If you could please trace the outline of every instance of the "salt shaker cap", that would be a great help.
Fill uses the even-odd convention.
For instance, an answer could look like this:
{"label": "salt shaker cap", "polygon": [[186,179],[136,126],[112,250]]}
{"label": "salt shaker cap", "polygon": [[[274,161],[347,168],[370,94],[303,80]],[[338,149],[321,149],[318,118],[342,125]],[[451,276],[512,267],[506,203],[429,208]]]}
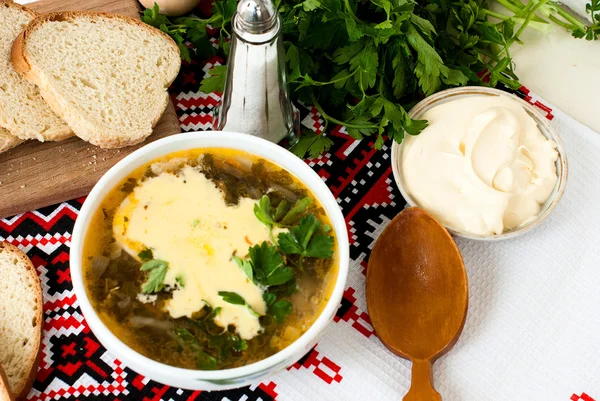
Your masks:
{"label": "salt shaker cap", "polygon": [[238,32],[249,32],[247,33],[258,35],[266,33],[272,29],[277,25],[277,20],[278,14],[271,0],[241,0],[238,5],[236,14],[234,18],[234,25]]}

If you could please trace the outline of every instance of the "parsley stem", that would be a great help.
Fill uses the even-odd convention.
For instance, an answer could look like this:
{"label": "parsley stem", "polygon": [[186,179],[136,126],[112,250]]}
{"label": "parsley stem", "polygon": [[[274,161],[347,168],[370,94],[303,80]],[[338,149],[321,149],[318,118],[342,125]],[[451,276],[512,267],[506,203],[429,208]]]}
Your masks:
{"label": "parsley stem", "polygon": [[[509,16],[486,9],[484,12],[487,15],[493,18],[499,19],[503,21],[510,20],[512,19],[516,24],[521,24],[521,25],[525,23],[525,19],[519,17]],[[528,26],[537,30],[543,33],[548,33],[552,30],[552,26],[544,20],[538,21],[533,21],[533,17]]]}
{"label": "parsley stem", "polygon": [[[310,85],[313,86],[324,86],[336,83],[342,81],[344,81],[355,75],[359,70],[357,68],[354,72],[349,75],[338,78],[334,80],[324,82],[322,81],[317,81],[313,80]],[[288,84],[297,83],[297,84],[301,84],[304,82],[304,78],[302,81],[297,80],[289,81]]]}
{"label": "parsley stem", "polygon": [[[496,0],[497,2],[506,8],[510,11],[517,15],[522,11],[525,6],[519,1],[517,0],[513,1],[505,0]],[[537,16],[532,17],[533,22],[534,21],[541,22],[545,22],[543,19]],[[519,21],[515,20],[515,22],[520,23]],[[485,10],[488,11],[490,10]]]}
{"label": "parsley stem", "polygon": [[499,13],[486,9],[484,10],[483,10],[485,14],[491,17],[499,19],[503,21],[510,19],[512,17]]}
{"label": "parsley stem", "polygon": [[[572,24],[573,24],[576,29],[584,30],[588,27],[583,23],[561,7],[557,6],[554,10],[558,15],[564,19]],[[575,28],[571,27],[571,31]]]}
{"label": "parsley stem", "polygon": [[324,111],[318,102],[314,94],[311,94],[311,99],[314,105],[317,109],[323,118],[327,121],[350,128],[365,129],[375,129],[379,126],[375,124],[353,124],[339,120],[328,115]]}
{"label": "parsley stem", "polygon": [[[506,48],[510,47],[514,42],[519,40],[519,37],[534,16],[536,11],[545,4],[549,0],[542,0],[538,1],[536,0],[532,0],[527,6],[526,8],[530,8],[524,22],[516,33],[507,43]],[[538,2],[531,8],[531,4],[535,2],[534,1]]]}
{"label": "parsley stem", "polygon": [[355,21],[362,24],[364,22],[358,18],[351,7],[349,3],[349,0],[344,0],[345,7],[347,11],[353,19]]}
{"label": "parsley stem", "polygon": [[573,28],[573,26],[568,24],[568,23],[552,15],[548,17],[550,18],[549,19],[556,24],[568,30],[572,30]]}

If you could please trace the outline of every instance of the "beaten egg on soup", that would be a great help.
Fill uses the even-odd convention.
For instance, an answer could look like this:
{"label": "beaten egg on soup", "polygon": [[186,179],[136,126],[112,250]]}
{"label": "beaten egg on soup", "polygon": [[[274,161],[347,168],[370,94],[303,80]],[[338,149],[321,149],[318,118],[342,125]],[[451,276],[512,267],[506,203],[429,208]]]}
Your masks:
{"label": "beaten egg on soup", "polygon": [[303,334],[319,316],[331,295],[337,274],[337,244],[330,222],[322,207],[307,187],[289,172],[266,160],[241,151],[211,148],[179,152],[158,159],[138,169],[110,192],[93,218],[87,234],[84,250],[84,275],[87,292],[94,308],[108,328],[129,347],[152,359],[174,366],[192,369],[220,369],[241,366],[263,359],[283,349]]}

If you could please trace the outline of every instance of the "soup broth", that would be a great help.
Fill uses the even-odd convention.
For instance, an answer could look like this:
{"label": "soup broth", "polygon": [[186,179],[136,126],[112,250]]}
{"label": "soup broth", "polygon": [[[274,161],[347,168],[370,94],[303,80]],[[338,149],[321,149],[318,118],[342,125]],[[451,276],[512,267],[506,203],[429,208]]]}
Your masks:
{"label": "soup broth", "polygon": [[267,358],[291,344],[313,324],[330,298],[337,274],[337,242],[329,220],[323,208],[307,187],[289,172],[266,160],[241,151],[210,148],[175,153],[158,159],[136,170],[109,193],[92,219],[85,242],[83,267],[86,290],[94,308],[107,327],[128,346],[151,359],[177,367],[192,369],[220,369],[238,367]]}

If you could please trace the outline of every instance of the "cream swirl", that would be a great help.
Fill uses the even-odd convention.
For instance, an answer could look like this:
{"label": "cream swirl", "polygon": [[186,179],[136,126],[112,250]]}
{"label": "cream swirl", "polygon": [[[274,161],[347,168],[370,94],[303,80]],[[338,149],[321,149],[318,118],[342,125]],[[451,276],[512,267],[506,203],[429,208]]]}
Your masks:
{"label": "cream swirl", "polygon": [[437,219],[450,228],[475,234],[488,235],[501,233],[528,223],[538,215],[542,205],[552,193],[557,181],[555,161],[558,157],[555,143],[542,135],[534,120],[517,101],[505,96],[492,96],[478,95],[470,96],[440,104],[427,111],[421,118],[429,120],[429,126],[419,135],[406,138],[403,146],[401,167],[406,189],[417,204],[431,212]]}

